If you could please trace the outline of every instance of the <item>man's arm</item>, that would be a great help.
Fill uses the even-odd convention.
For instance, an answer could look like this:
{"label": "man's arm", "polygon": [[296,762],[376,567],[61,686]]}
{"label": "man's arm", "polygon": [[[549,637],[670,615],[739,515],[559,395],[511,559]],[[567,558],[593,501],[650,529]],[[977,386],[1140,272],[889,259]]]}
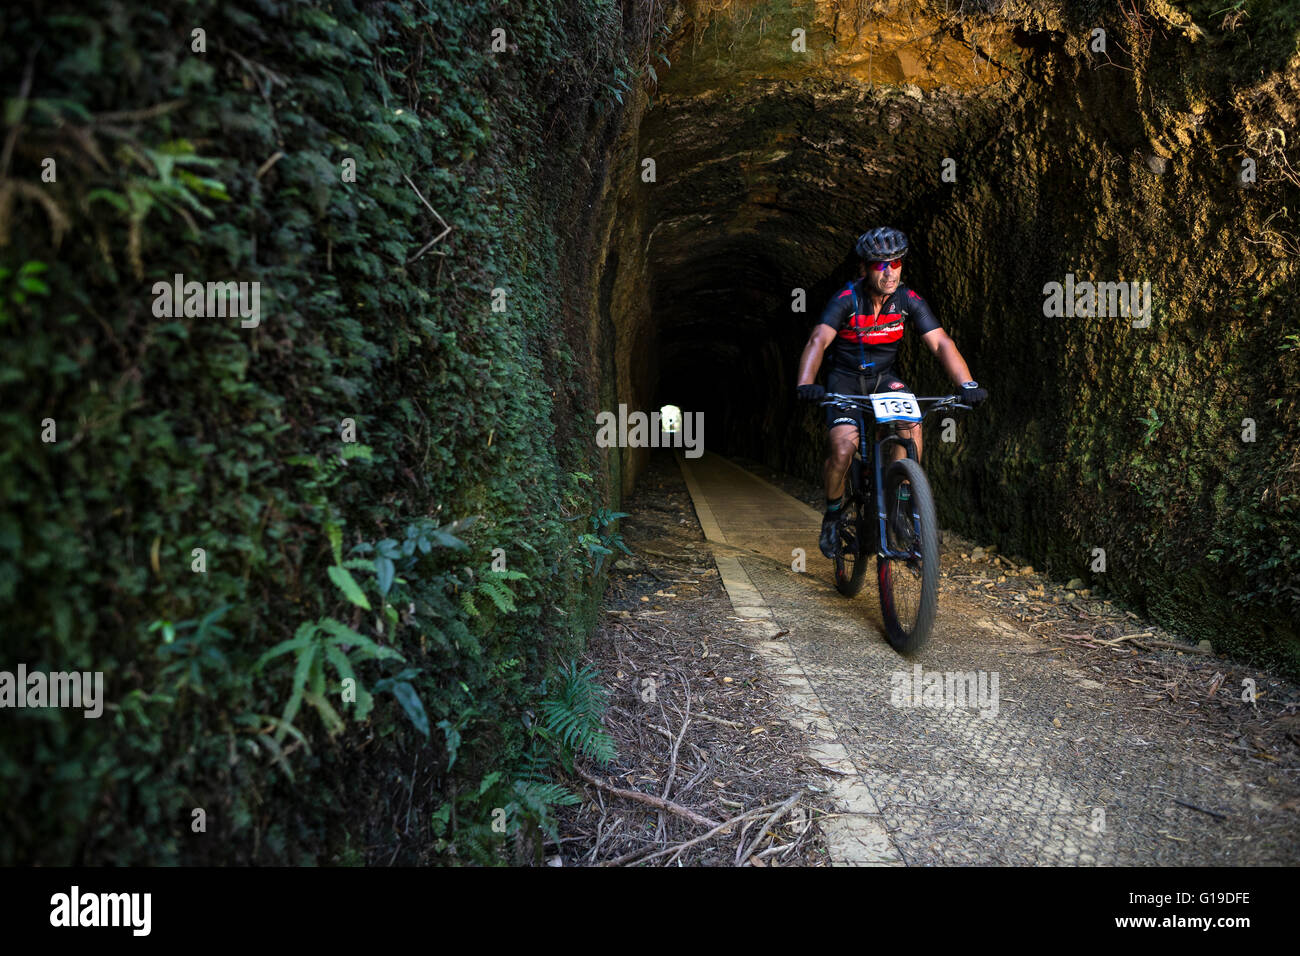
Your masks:
{"label": "man's arm", "polygon": [[938,359],[953,382],[959,386],[973,379],[967,364],[951,338],[941,327],[923,334],[923,339],[931,351]]}
{"label": "man's arm", "polygon": [[837,333],[830,325],[820,323],[813,328],[801,357],[799,365],[797,385],[814,384],[825,351],[834,340]]}

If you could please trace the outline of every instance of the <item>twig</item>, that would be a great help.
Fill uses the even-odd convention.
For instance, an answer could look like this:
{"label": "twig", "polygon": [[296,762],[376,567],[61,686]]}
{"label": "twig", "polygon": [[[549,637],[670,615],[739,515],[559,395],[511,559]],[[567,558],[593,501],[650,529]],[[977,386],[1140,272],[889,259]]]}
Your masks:
{"label": "twig", "polygon": [[1205,655],[1214,653],[1198,647],[1152,638],[1144,633],[1136,633],[1105,641],[1098,641],[1099,646],[1114,646],[1122,642],[1140,639],[1147,644],[1159,647],[1172,649],[1188,653],[1193,653]]}
{"label": "twig", "polygon": [[[17,100],[22,103],[22,114],[26,113],[28,97],[32,86],[35,57],[43,41],[38,41],[29,53]],[[6,176],[21,122],[16,121],[10,131],[4,144],[3,150],[0,154],[0,177]]]}
{"label": "twig", "polygon": [[586,839],[586,835],[576,835],[578,836],[565,837],[557,840],[546,837],[543,841],[543,846],[549,845],[560,846],[564,844]]}
{"label": "twig", "polygon": [[748,651],[752,654],[754,650],[753,646],[748,644],[727,639],[714,634],[709,636],[708,641],[717,641],[730,644],[739,647]]}
{"label": "twig", "polygon": [[744,725],[738,722],[702,713],[696,713],[695,717],[699,719],[736,729],[743,729]]}
{"label": "twig", "polygon": [[641,792],[617,788],[601,781],[575,765],[576,774],[589,783],[610,793],[661,810],[666,810],[702,826],[713,827],[717,825],[716,821],[712,820],[676,803]]}
{"label": "twig", "polygon": [[118,111],[95,114],[90,121],[95,124],[107,122],[134,122],[157,117],[175,111],[186,104],[184,98],[156,104],[147,108],[125,111]]}
{"label": "twig", "polygon": [[410,825],[410,820],[413,804],[413,794],[418,774],[419,753],[417,752],[411,780],[411,786],[408,795],[408,810],[406,815],[405,830],[409,835]]}
{"label": "twig", "polygon": [[1174,802],[1179,805],[1210,815],[1218,819],[1223,820],[1227,820],[1227,815],[1175,798]]}
{"label": "twig", "polygon": [[612,860],[602,862],[596,865],[603,867],[613,867],[625,865],[636,860],[641,857],[653,848],[654,844],[650,844],[638,848]]}
{"label": "twig", "polygon": [[758,834],[744,851],[737,854],[736,864],[740,865],[747,860],[765,836],[769,827],[795,804],[804,793],[804,789],[800,788],[774,811],[761,826]]}
{"label": "twig", "polygon": [[678,791],[679,797],[690,791],[709,771],[712,765],[708,762],[707,758],[699,748],[691,742],[688,743],[700,758],[702,763],[695,775]]}
{"label": "twig", "polygon": [[677,771],[677,759],[680,746],[684,738],[691,721],[690,711],[691,697],[689,686],[679,672],[678,677],[682,682],[686,697],[686,708],[682,726],[677,738],[673,741],[670,753],[670,766],[665,785],[661,798],[666,800]]}
{"label": "twig", "polygon": [[[269,94],[277,82],[282,86],[288,87],[287,81],[282,77],[263,65],[255,63],[234,50],[225,48],[223,44],[224,49],[237,59],[253,79],[259,92],[271,113],[271,120],[276,132],[278,146],[284,147],[285,142],[283,133],[279,126],[274,104]],[[261,71],[266,80],[265,89],[258,75],[257,70]]]}
{"label": "twig", "polygon": [[[661,850],[646,856],[637,862],[646,862],[670,854],[678,855],[683,851],[707,840],[724,830],[745,819],[770,810],[780,804],[773,803],[740,814],[718,825],[706,833],[676,846]],[[603,865],[618,865],[623,858],[608,863]]]}
{"label": "twig", "polygon": [[[407,175],[402,175],[412,189],[443,227],[443,232],[432,239],[411,258],[407,260],[407,264],[416,261],[435,244],[450,232],[451,228],[422,194]],[[445,255],[445,252],[438,252],[439,255]]]}
{"label": "twig", "polygon": [[601,826],[598,822],[597,837],[594,846],[590,854],[590,860],[594,860],[599,851],[602,842],[616,831],[623,823],[625,818],[620,816],[615,821],[611,827],[602,830]]}
{"label": "twig", "polygon": [[285,154],[281,151],[277,150],[275,153],[259,166],[255,174],[255,179],[260,180],[273,165],[283,158]]}
{"label": "twig", "polygon": [[675,560],[684,563],[695,564],[695,561],[683,561],[682,558],[691,558],[696,556],[680,554],[675,555],[642,547],[638,549],[638,554],[648,554],[663,558],[670,560]]}

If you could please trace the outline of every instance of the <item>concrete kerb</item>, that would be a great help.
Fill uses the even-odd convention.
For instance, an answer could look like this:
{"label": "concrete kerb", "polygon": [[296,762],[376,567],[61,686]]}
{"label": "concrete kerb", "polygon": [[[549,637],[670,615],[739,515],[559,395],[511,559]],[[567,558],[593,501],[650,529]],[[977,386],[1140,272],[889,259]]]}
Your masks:
{"label": "concrete kerb", "polygon": [[[715,564],[743,631],[756,641],[755,646],[765,667],[785,690],[785,701],[792,714],[790,722],[809,736],[808,755],[820,764],[830,781],[829,795],[838,812],[821,820],[833,866],[904,865],[903,859],[888,832],[874,796],[854,764],[847,748],[840,741],[833,723],[821,703],[790,643],[778,637],[785,632],[737,557],[714,553]],[[728,544],[714,512],[682,452],[676,457],[707,541]]]}

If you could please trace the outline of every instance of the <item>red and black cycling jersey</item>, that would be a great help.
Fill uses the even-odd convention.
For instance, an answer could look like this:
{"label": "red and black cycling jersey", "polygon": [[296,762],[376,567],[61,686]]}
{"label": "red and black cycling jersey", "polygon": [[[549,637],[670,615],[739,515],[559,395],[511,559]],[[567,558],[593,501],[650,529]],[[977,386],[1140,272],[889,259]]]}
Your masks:
{"label": "red and black cycling jersey", "polygon": [[925,300],[903,283],[888,298],[873,322],[870,311],[870,291],[865,281],[849,282],[834,294],[822,314],[820,322],[837,330],[837,336],[828,349],[830,371],[858,371],[864,365],[877,372],[892,368],[905,327],[909,320],[921,335],[942,327]]}

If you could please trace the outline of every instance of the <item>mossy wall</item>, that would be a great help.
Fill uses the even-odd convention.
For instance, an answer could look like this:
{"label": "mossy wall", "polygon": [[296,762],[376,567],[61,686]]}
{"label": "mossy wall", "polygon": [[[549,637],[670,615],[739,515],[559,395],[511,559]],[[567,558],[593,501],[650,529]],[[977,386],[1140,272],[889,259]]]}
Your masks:
{"label": "mossy wall", "polygon": [[[1133,17],[1068,9],[1024,38],[1027,83],[1007,116],[1002,135],[972,146],[947,201],[936,200],[916,221],[929,256],[929,287],[978,379],[992,390],[990,404],[961,420],[957,447],[928,442],[928,464],[947,524],[1066,578],[1077,575],[1193,641],[1295,674],[1300,671],[1300,456],[1300,350],[1294,337],[1300,293],[1295,223],[1283,210],[1300,202],[1300,182],[1279,144],[1296,142],[1295,106],[1300,74],[1295,15],[1283,33],[1225,30],[1193,4],[1202,32],[1180,11]],[[1067,272],[1082,280],[1150,282],[1155,304],[1149,328],[1123,316],[1045,317],[1045,282],[1065,282]],[[1110,58],[1092,49],[1093,28],[1106,29]],[[1105,573],[1094,570],[1096,548],[1105,549]],[[1246,158],[1255,163],[1255,181],[1242,181]],[[1284,8],[1258,4],[1258,21]]]}
{"label": "mossy wall", "polygon": [[[0,424],[0,605],[5,669],[103,671],[108,708],[98,721],[67,711],[7,712],[0,730],[0,859],[11,863],[386,862],[503,858],[510,851],[491,825],[493,808],[506,808],[512,833],[544,813],[524,715],[554,665],[581,647],[602,582],[580,537],[596,509],[618,498],[582,421],[597,402],[591,254],[607,154],[622,125],[619,72],[645,48],[650,24],[616,2],[248,3],[43,3],[4,14],[0,58],[9,104],[0,182]],[[154,313],[153,284],[180,273],[190,280],[259,282],[261,321]],[[359,683],[359,700],[345,697],[346,673]]]}

